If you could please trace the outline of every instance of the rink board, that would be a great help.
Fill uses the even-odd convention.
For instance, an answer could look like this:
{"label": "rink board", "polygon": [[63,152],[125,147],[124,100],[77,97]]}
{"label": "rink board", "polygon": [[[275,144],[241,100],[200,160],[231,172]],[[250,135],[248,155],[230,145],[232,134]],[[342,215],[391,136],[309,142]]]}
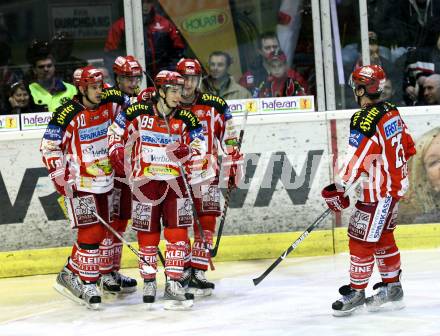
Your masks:
{"label": "rink board", "polygon": [[[303,232],[296,232],[248,235],[228,236],[223,237],[217,257],[212,261],[235,261],[261,259],[274,259],[281,255]],[[54,273],[58,272],[70,254],[71,247],[15,251],[9,252],[0,252],[0,278]],[[321,230],[313,231],[288,257],[295,257],[329,255],[336,253],[348,251],[348,240],[345,228],[336,228],[333,237],[332,230]],[[414,224],[412,225],[401,225],[395,230],[397,243],[400,249],[423,249],[440,247],[440,224],[426,224],[420,225]],[[132,268],[137,267],[137,257],[124,245],[122,268]],[[164,245],[162,241],[160,248],[164,251]],[[133,247],[138,248],[137,243],[133,242]]]}

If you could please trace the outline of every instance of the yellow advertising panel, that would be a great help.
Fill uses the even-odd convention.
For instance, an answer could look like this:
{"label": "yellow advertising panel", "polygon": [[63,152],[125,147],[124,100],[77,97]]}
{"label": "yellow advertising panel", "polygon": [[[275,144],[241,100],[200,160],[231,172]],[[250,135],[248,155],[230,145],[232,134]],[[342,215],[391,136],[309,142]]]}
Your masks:
{"label": "yellow advertising panel", "polygon": [[175,24],[194,52],[196,56],[207,70],[208,57],[211,52],[218,50],[227,52],[233,57],[233,63],[230,68],[230,72],[237,80],[241,76],[241,72],[237,41],[228,0],[188,0],[184,1],[166,0],[160,0],[161,5],[171,19]]}

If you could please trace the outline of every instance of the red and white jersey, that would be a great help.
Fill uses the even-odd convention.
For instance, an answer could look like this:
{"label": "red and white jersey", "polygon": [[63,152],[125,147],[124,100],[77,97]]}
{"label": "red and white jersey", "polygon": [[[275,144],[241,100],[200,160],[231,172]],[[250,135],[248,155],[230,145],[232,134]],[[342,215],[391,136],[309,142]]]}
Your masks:
{"label": "red and white jersey", "polygon": [[349,186],[354,182],[364,173],[368,176],[368,180],[363,183],[363,193],[361,201],[368,202],[377,202],[385,197],[390,196],[398,200],[404,195],[408,188],[408,172],[407,161],[415,152],[414,143],[395,105],[387,102],[383,102],[363,108],[352,115],[350,126],[349,151],[340,175],[345,185]]}
{"label": "red and white jersey", "polygon": [[132,105],[118,115],[112,125],[110,126],[108,134],[109,138],[110,153],[118,147],[123,147],[129,142],[131,149],[131,162],[132,176],[134,180],[138,180],[147,178],[153,180],[167,180],[176,178],[181,175],[178,164],[170,159],[166,153],[166,145],[175,142],[181,142],[189,145],[193,153],[205,153],[206,147],[200,123],[196,116],[190,111],[178,108],[170,114],[167,120],[170,131],[170,136],[165,120],[161,117],[154,104],[141,102]]}
{"label": "red and white jersey", "polygon": [[118,104],[112,103],[102,103],[94,110],[86,108],[77,99],[69,100],[57,109],[48,125],[42,140],[40,150],[43,156],[43,161],[50,173],[64,168],[64,179],[74,181],[76,190],[80,191],[100,194],[111,190],[113,186],[113,171],[108,158],[108,145],[107,132],[120,108]]}
{"label": "red and white jersey", "polygon": [[[219,146],[225,154],[230,154],[238,147],[238,137],[229,108],[225,100],[218,96],[207,93],[202,93],[198,92],[192,104],[182,104],[183,107],[191,110],[198,118],[203,128],[203,132],[207,146],[206,156],[203,158],[201,157],[193,159],[207,163],[202,166],[197,166],[200,169],[199,174],[192,172],[191,176],[191,183],[199,183],[218,175],[219,171],[217,163],[219,154]],[[194,166],[191,168],[194,170]]]}

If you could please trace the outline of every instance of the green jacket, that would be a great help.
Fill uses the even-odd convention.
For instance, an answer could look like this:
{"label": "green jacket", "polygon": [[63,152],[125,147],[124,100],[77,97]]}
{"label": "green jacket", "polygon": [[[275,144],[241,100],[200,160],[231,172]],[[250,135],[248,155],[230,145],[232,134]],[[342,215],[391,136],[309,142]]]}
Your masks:
{"label": "green jacket", "polygon": [[52,94],[36,82],[30,84],[29,87],[31,94],[36,105],[39,107],[41,106],[41,111],[45,111],[54,112],[62,103],[63,98],[73,98],[77,93],[76,87],[70,84],[60,81],[60,88],[63,89],[63,85],[65,89],[59,91]]}

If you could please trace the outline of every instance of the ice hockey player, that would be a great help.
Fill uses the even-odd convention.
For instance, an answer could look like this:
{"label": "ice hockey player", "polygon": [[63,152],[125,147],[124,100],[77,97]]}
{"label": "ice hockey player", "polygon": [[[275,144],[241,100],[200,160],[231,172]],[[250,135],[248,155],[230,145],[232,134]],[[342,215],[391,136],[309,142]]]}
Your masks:
{"label": "ice hockey player", "polygon": [[[361,109],[352,116],[350,126],[349,148],[346,160],[340,174],[341,184],[331,184],[323,189],[322,195],[330,209],[336,212],[349,207],[349,197],[343,195],[347,188],[363,175],[368,176],[362,185],[361,199],[356,203],[348,225],[350,261],[350,284],[341,287],[339,291],[342,297],[333,303],[332,307],[334,316],[349,315],[365,303],[368,310],[376,310],[385,305],[392,305],[403,308],[403,292],[400,280],[401,267],[399,250],[396,245],[393,232],[397,224],[396,220],[399,200],[405,193],[408,187],[408,172],[407,161],[415,152],[414,144],[406,126],[395,106],[388,102],[378,100],[385,83],[385,74],[382,68],[376,65],[369,65],[356,69],[351,76],[351,85],[357,102]],[[375,258],[383,282],[375,284],[373,288],[377,293],[365,299],[365,291],[374,268]]]}
{"label": "ice hockey player", "polygon": [[100,275],[99,268],[99,246],[105,234],[106,230],[92,211],[94,211],[106,221],[110,221],[111,198],[113,186],[113,171],[108,158],[108,149],[107,130],[118,110],[118,105],[110,103],[102,104],[101,99],[103,84],[103,74],[91,65],[74,71],[74,83],[80,93],[72,99],[65,101],[54,113],[43,137],[40,150],[43,156],[43,161],[49,172],[49,176],[59,194],[64,196],[69,219],[72,227],[78,230],[77,239],[73,247],[70,258],[57,277],[55,288],[62,294],[93,309],[97,309],[101,301],[101,295],[96,285]]}
{"label": "ice hockey player", "polygon": [[[192,186],[196,209],[207,245],[211,250],[216,226],[216,218],[221,215],[220,200],[218,159],[220,147],[227,156],[222,162],[229,164],[226,170],[227,183],[231,183],[232,187],[236,187],[242,176],[242,171],[241,167],[243,158],[238,149],[238,140],[237,135],[228,106],[225,100],[217,96],[199,91],[202,69],[197,59],[181,59],[177,64],[176,69],[183,77],[185,81],[182,97],[182,107],[192,111],[199,119],[203,127],[204,134],[207,144],[206,157],[194,157],[188,163],[190,182]],[[204,247],[198,227],[194,223],[194,242],[192,247],[187,242],[186,263],[185,270],[181,281],[184,286],[188,285],[188,290],[196,296],[210,296],[215,285],[207,280],[205,274],[208,268],[210,255]]]}
{"label": "ice hockey player", "polygon": [[[193,216],[189,196],[182,177],[179,166],[193,155],[203,155],[205,151],[205,143],[200,123],[192,112],[177,107],[180,102],[184,81],[179,73],[161,70],[154,79],[156,90],[154,102],[150,103],[141,102],[131,105],[126,111],[119,114],[109,130],[110,159],[117,172],[122,173],[132,169],[133,179],[132,225],[137,234],[140,253],[151,266],[157,269],[157,251],[160,238],[161,219],[164,226],[164,236],[166,241],[165,272],[167,279],[165,287],[165,309],[187,309],[192,306],[194,295],[186,293],[179,281],[183,273],[185,244],[188,239],[188,229],[193,223]],[[139,266],[141,276],[144,280],[143,300],[149,308],[155,300],[156,292],[156,275],[144,271],[142,261]],[[124,167],[124,145],[127,141],[133,143],[132,150],[129,154],[131,167]]]}
{"label": "ice hockey player", "polygon": [[[137,290],[137,281],[120,273],[121,260],[122,254],[122,242],[107,230],[105,237],[100,246],[100,267],[102,287],[105,292],[114,293],[131,293]],[[115,87],[105,88],[103,92],[103,102],[113,102],[119,104],[122,108],[126,108],[136,101],[140,83],[142,79],[143,72],[142,67],[135,57],[130,55],[117,57],[113,65],[113,70],[115,77]],[[129,182],[125,175],[120,175],[116,173],[114,182],[113,199],[113,216],[112,227],[122,236],[126,230],[128,222],[131,217],[131,192]]]}

